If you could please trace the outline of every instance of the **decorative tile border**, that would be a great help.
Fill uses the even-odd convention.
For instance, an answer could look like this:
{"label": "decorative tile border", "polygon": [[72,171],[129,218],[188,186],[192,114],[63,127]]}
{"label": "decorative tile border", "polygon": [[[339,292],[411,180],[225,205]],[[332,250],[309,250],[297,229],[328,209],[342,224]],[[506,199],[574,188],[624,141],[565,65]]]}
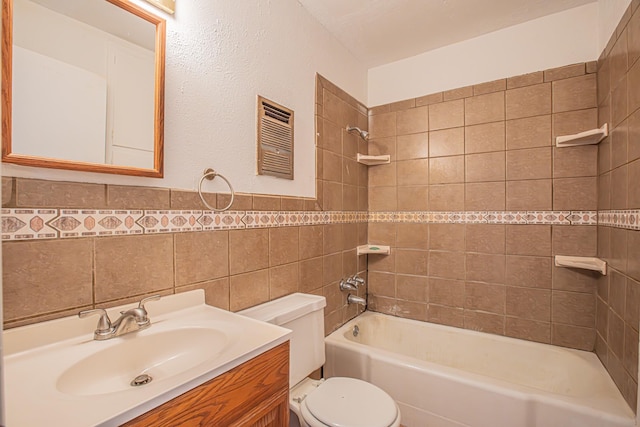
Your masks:
{"label": "decorative tile border", "polygon": [[598,211],[598,225],[635,230],[640,230],[640,210],[636,209],[637,210],[616,210]]}
{"label": "decorative tile border", "polygon": [[640,210],[610,211],[501,211],[467,211],[441,212],[429,211],[407,212],[317,211],[230,211],[222,212],[194,210],[121,210],[65,209],[2,209],[2,240],[22,240],[91,237],[162,233],[169,233],[280,227],[310,225],[389,222],[398,223],[475,224],[535,224],[558,225],[605,225],[640,230]]}

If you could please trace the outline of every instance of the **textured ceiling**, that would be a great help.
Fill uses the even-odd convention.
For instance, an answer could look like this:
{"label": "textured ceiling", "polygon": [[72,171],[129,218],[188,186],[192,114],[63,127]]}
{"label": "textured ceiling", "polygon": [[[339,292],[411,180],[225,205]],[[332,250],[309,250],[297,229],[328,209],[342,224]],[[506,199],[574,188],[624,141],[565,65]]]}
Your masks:
{"label": "textured ceiling", "polygon": [[371,67],[388,63],[441,47],[544,16],[597,1],[598,0],[298,0],[309,12],[361,61]]}

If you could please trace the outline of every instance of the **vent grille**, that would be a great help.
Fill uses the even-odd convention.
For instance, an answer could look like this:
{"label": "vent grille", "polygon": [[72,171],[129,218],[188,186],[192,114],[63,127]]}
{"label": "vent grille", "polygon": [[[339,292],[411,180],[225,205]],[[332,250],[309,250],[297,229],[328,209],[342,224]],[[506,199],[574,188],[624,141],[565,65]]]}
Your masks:
{"label": "vent grille", "polygon": [[258,101],[258,138],[257,142],[258,174],[274,176],[293,180],[293,135],[294,111],[259,96]]}

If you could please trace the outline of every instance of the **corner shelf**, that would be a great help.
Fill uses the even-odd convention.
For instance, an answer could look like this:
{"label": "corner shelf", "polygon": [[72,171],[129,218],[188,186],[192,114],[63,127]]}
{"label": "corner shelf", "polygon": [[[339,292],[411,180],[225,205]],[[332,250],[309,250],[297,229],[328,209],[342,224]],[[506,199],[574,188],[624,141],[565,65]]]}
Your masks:
{"label": "corner shelf", "polygon": [[390,164],[390,155],[365,155],[358,153],[357,156],[357,162],[364,164],[368,166],[372,166],[386,164]]}
{"label": "corner shelf", "polygon": [[556,137],[556,147],[562,148],[563,147],[568,147],[586,145],[596,145],[608,136],[608,124],[606,123],[600,128],[590,130],[576,134]]}
{"label": "corner shelf", "polygon": [[357,247],[357,255],[368,254],[373,254],[390,255],[390,246],[380,245],[376,245],[368,244],[366,245],[362,245]]}
{"label": "corner shelf", "polygon": [[607,263],[599,258],[591,257],[563,256],[561,255],[555,255],[555,266],[560,267],[574,268],[585,269],[595,271],[599,271],[603,275],[607,275]]}

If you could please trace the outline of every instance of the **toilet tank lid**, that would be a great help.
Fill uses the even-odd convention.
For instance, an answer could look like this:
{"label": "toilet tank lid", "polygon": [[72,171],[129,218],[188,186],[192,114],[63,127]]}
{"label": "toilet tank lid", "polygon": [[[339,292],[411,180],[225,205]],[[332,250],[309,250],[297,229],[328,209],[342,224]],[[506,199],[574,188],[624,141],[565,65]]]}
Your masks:
{"label": "toilet tank lid", "polygon": [[249,317],[277,325],[283,325],[300,317],[315,311],[323,309],[326,305],[326,297],[301,293],[295,293],[284,297],[262,304],[240,311],[236,313]]}

